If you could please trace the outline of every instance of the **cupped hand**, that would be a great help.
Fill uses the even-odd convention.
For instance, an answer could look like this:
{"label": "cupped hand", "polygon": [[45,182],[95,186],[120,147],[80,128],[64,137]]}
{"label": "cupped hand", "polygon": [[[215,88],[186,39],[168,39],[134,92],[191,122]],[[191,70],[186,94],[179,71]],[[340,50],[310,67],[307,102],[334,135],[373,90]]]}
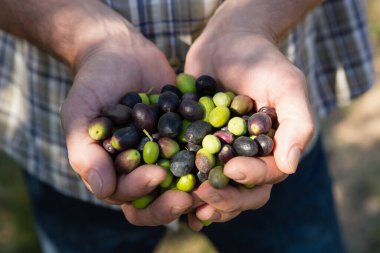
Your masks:
{"label": "cupped hand", "polygon": [[179,216],[181,211],[191,205],[191,197],[187,194],[175,191],[171,191],[161,196],[146,210],[136,210],[130,206],[129,201],[146,194],[153,190],[165,177],[165,171],[158,166],[151,165],[138,168],[130,174],[117,177],[115,171],[112,160],[107,152],[88,136],[88,128],[90,121],[100,115],[101,110],[104,106],[116,104],[128,91],[145,92],[152,88],[159,92],[161,85],[175,82],[175,74],[166,59],[162,52],[135,30],[123,18],[114,18],[108,29],[107,24],[103,24],[97,33],[104,31],[106,35],[102,37],[95,36],[94,43],[89,43],[90,38],[86,38],[87,48],[83,50],[75,63],[75,79],[61,110],[61,118],[66,137],[69,161],[74,171],[78,173],[88,188],[98,198],[116,204],[128,203],[123,207],[127,218],[131,223],[139,225],[155,225],[167,223]]}
{"label": "cupped hand", "polygon": [[314,127],[309,104],[305,78],[301,71],[292,64],[279,50],[270,34],[258,33],[242,29],[232,29],[220,18],[223,13],[223,9],[212,19],[204,31],[191,47],[186,60],[185,71],[197,77],[204,74],[212,76],[226,89],[236,93],[248,95],[256,102],[257,108],[264,106],[270,106],[276,109],[279,122],[279,126],[274,137],[275,147],[273,155],[265,157],[253,158],[237,157],[229,161],[224,168],[224,174],[233,180],[246,185],[256,185],[251,189],[230,186],[221,190],[214,189],[208,182],[203,183],[193,195],[206,203],[197,208],[195,215],[190,216],[189,223],[193,229],[199,230],[202,226],[199,220],[209,220],[219,222],[226,221],[235,217],[243,211],[262,207],[269,199],[272,184],[282,181],[290,174],[295,172],[302,152],[306,147],[314,132]]}

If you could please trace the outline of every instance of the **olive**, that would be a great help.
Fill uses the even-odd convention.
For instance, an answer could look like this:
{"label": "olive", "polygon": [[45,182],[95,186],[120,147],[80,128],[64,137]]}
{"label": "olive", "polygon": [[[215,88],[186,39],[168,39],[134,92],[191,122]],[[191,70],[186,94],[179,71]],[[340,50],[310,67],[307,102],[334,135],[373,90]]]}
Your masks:
{"label": "olive", "polygon": [[128,149],[132,149],[137,147],[140,141],[142,134],[142,133],[135,125],[131,125],[124,128],[121,128],[115,131],[112,136],[111,140],[111,144],[116,150],[121,151]]}
{"label": "olive", "polygon": [[206,220],[202,220],[199,222],[201,222],[203,226],[210,226],[212,223],[212,221]]}
{"label": "olive", "polygon": [[198,171],[197,174],[196,173],[198,179],[201,183],[206,181],[208,178],[208,173],[203,173],[205,172]]}
{"label": "olive", "polygon": [[134,105],[134,107],[132,113],[133,118],[134,122],[140,130],[144,130],[144,129],[150,133],[154,133],[156,129],[158,114],[157,116],[157,112],[153,106],[148,105],[141,103]]}
{"label": "olive", "polygon": [[218,160],[222,162],[222,163],[226,163],[231,159],[236,156],[236,154],[233,148],[228,144],[224,144],[222,148],[218,154]]}
{"label": "olive", "polygon": [[214,95],[217,89],[217,83],[215,79],[210,76],[206,75],[201,75],[203,76],[198,77],[195,82],[197,94],[201,97],[204,96],[210,96],[210,97]]}
{"label": "olive", "polygon": [[259,111],[260,112],[266,113],[271,119],[272,123],[272,127],[275,129],[277,129],[278,125],[278,121],[277,114],[275,108],[267,106],[264,106],[260,108]]}
{"label": "olive", "polygon": [[143,158],[144,162],[148,164],[155,164],[159,156],[160,151],[159,150],[159,146],[155,141],[154,143],[153,139],[145,129],[144,132],[148,137],[151,140],[145,143],[143,150]]}
{"label": "olive", "polygon": [[201,145],[196,144],[189,142],[188,142],[186,146],[187,150],[192,151],[190,152],[195,152],[195,153],[199,151],[202,147]]}
{"label": "olive", "polygon": [[220,151],[221,147],[221,143],[218,137],[215,136],[211,134],[209,134],[204,137],[202,141],[202,147],[211,154],[214,154]]}
{"label": "olive", "polygon": [[197,104],[199,103],[195,101],[190,99],[185,99],[181,101],[181,102],[178,109],[179,114],[185,119],[186,119],[190,121],[194,121],[202,119],[204,115],[204,112],[200,104]]}
{"label": "olive", "polygon": [[248,130],[250,134],[255,135],[264,134],[268,132],[271,128],[272,127],[272,123],[271,119],[269,115],[263,112],[258,112],[251,115],[248,120]]}
{"label": "olive", "polygon": [[239,115],[244,115],[248,114],[252,111],[254,107],[254,103],[252,99],[248,96],[244,95],[238,95],[234,97],[231,103],[230,108],[233,113]]}
{"label": "olive", "polygon": [[102,109],[101,115],[108,118],[114,123],[118,125],[124,125],[124,126],[128,124],[132,121],[132,109],[129,107],[125,105],[121,104],[117,104],[115,105],[111,105],[107,106]]}
{"label": "olive", "polygon": [[150,105],[150,101],[148,95],[145,93],[138,93],[138,95],[139,95],[141,99],[143,104],[148,105]]}
{"label": "olive", "polygon": [[158,102],[160,95],[158,94],[152,94],[150,95],[149,96],[149,100],[151,105],[155,105],[159,103]]}
{"label": "olive", "polygon": [[137,209],[143,209],[147,207],[155,198],[156,197],[156,193],[152,193],[138,198],[132,201],[132,206]]}
{"label": "olive", "polygon": [[157,164],[163,168],[166,172],[166,175],[164,180],[160,183],[160,187],[167,188],[172,184],[173,179],[173,175],[170,170],[170,161],[166,159],[162,159],[158,161]]}
{"label": "olive", "polygon": [[227,176],[226,177],[223,171],[223,167],[221,166],[217,166],[213,168],[212,168],[209,173],[208,178],[209,183],[215,188],[220,189],[226,188],[230,180]]}
{"label": "olive", "polygon": [[216,106],[220,106],[229,107],[231,103],[231,99],[226,93],[222,92],[217,92],[213,97],[213,101],[215,105]]}
{"label": "olive", "polygon": [[142,100],[138,93],[134,92],[128,92],[121,100],[121,104],[123,104],[133,109],[134,106],[139,103],[142,103]]}
{"label": "olive", "polygon": [[233,134],[227,130],[219,130],[214,133],[215,137],[216,136],[220,139],[222,143],[232,144],[235,138]]}
{"label": "olive", "polygon": [[202,148],[196,153],[195,160],[195,165],[200,172],[207,173],[215,166],[215,157],[210,153],[204,149]]}
{"label": "olive", "polygon": [[159,97],[158,104],[163,112],[175,112],[177,109],[179,105],[179,100],[178,96],[174,93],[170,91],[166,91],[162,93],[161,94]]}
{"label": "olive", "polygon": [[185,137],[185,133],[188,127],[190,126],[191,122],[187,120],[183,119],[185,120],[182,120],[182,121],[181,129],[178,136],[177,137],[178,141],[182,143],[186,143],[187,142]]}
{"label": "olive", "polygon": [[180,148],[177,142],[174,140],[168,137],[163,137],[158,140],[159,149],[160,151],[160,156],[163,158],[169,159],[173,157],[178,151],[179,153]]}
{"label": "olive", "polygon": [[228,121],[230,117],[230,112],[228,108],[223,106],[217,106],[210,112],[209,117],[209,122],[213,127],[218,128],[219,128],[225,125]]}
{"label": "olive", "polygon": [[204,115],[202,119],[203,120],[207,122],[209,121],[209,115],[210,113],[215,107],[213,100],[209,97],[201,97],[198,102],[201,106],[204,112]]}
{"label": "olive", "polygon": [[191,172],[194,167],[194,162],[195,158],[193,153],[187,150],[183,150],[174,155],[170,162],[170,169],[174,176],[178,177],[182,176]]}
{"label": "olive", "polygon": [[230,119],[228,123],[228,131],[237,136],[245,135],[247,132],[247,123],[243,118],[239,117],[234,117]]}
{"label": "olive", "polygon": [[117,154],[117,150],[112,146],[111,142],[111,138],[108,138],[104,140],[102,144],[104,149],[110,154],[112,155]]}
{"label": "olive", "polygon": [[173,112],[168,112],[164,114],[163,114],[158,121],[158,130],[161,136],[163,137],[167,137],[174,138],[180,133],[182,121],[179,115]]}
{"label": "olive", "polygon": [[139,166],[141,161],[141,156],[138,150],[134,149],[129,149],[124,151],[117,155],[115,159],[115,166],[116,170],[120,173],[129,173]]}
{"label": "olive", "polygon": [[190,99],[188,100],[198,101],[199,98],[197,94],[195,93],[186,93],[182,95],[181,101],[183,100]]}
{"label": "olive", "polygon": [[240,136],[234,141],[233,146],[234,149],[238,155],[249,157],[252,157],[258,154],[259,149],[258,145],[255,141],[250,138],[246,136]]}
{"label": "olive", "polygon": [[185,137],[187,141],[195,144],[201,144],[201,143],[203,139],[207,134],[211,134],[213,130],[212,126],[207,122],[201,120],[197,120],[199,121],[192,122],[185,132]]}
{"label": "olive", "polygon": [[254,140],[255,141],[258,143],[259,150],[259,154],[264,156],[268,155],[273,151],[274,145],[272,138],[267,135],[261,134],[262,135],[258,135]]}
{"label": "olive", "polygon": [[175,93],[178,97],[179,98],[183,97],[182,96],[182,92],[175,86],[170,84],[166,84],[168,85],[164,85],[161,90],[161,93],[163,93],[167,91],[169,91]]}
{"label": "olive", "polygon": [[111,137],[113,125],[110,119],[109,119],[105,117],[98,117],[91,121],[89,125],[88,130],[89,135],[92,139],[97,141],[107,139],[110,135]]}
{"label": "olive", "polygon": [[186,192],[190,192],[194,188],[196,181],[195,177],[194,175],[189,173],[189,174],[184,175],[179,178],[177,182],[176,187],[178,190]]}
{"label": "olive", "polygon": [[180,73],[182,74],[177,75],[176,80],[176,85],[177,87],[183,94],[188,93],[196,93],[195,77],[194,79],[194,77],[190,75],[185,73]]}

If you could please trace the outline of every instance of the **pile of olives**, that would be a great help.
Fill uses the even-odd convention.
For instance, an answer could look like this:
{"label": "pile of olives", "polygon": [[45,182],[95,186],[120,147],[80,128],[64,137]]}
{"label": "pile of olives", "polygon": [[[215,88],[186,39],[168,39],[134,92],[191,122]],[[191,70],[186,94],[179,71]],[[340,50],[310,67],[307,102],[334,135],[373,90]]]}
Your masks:
{"label": "pile of olives", "polygon": [[218,84],[215,79],[206,75],[196,78],[185,73],[179,73],[176,79],[176,85],[164,85],[159,94],[129,92],[122,98],[118,104],[108,106],[102,109],[100,116],[91,122],[88,129],[90,137],[104,147],[113,159],[115,168],[118,174],[129,173],[142,164],[157,164],[167,171],[167,176],[157,189],[149,195],[135,200],[132,204],[137,208],[145,208],[159,193],[169,189],[175,189],[187,192],[191,191],[201,183],[208,180],[212,186],[219,189],[227,186],[231,180],[223,174],[223,165],[236,156],[256,157],[270,155],[274,149],[273,137],[278,124],[275,108],[265,106],[257,110],[255,101],[245,95],[236,95],[229,91],[217,91]]}

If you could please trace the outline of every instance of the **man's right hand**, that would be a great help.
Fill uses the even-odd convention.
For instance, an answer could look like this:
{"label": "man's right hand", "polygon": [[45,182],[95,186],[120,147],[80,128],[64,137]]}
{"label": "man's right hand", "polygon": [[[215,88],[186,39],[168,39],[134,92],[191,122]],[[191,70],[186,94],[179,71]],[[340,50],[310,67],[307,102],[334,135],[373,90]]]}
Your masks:
{"label": "man's right hand", "polygon": [[129,204],[132,199],[145,195],[157,186],[165,178],[165,171],[157,166],[142,166],[128,175],[117,177],[110,157],[102,147],[89,138],[87,129],[91,120],[100,115],[102,107],[117,103],[123,95],[130,91],[146,91],[153,87],[158,91],[161,85],[175,82],[175,74],[162,52],[140,34],[122,17],[99,0],[80,0],[76,1],[54,0],[39,1],[35,0],[26,0],[21,2],[8,0],[2,0],[0,14],[0,28],[14,35],[27,40],[64,61],[73,69],[75,76],[74,82],[61,109],[61,118],[66,137],[69,160],[72,167],[81,177],[90,190],[100,199],[119,204],[124,203],[123,208],[127,218],[132,223],[138,225],[158,225],[170,222],[176,218],[191,205],[192,199],[187,193],[176,191],[169,191],[162,195],[147,208],[143,210],[136,210]]}

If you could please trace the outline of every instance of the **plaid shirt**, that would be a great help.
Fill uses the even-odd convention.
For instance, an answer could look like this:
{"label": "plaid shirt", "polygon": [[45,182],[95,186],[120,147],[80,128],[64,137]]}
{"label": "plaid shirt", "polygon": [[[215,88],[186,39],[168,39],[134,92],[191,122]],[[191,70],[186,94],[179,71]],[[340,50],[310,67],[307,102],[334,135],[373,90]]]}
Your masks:
{"label": "plaid shirt", "polygon": [[[73,78],[71,71],[62,63],[26,42],[0,31],[0,147],[32,174],[64,194],[87,201],[99,203],[85,187],[81,180],[73,171],[68,163],[64,136],[59,117],[60,108],[70,88]],[[366,91],[373,83],[373,69],[370,48],[368,39],[364,1],[358,0],[334,0],[325,2],[306,17],[289,35],[280,48],[296,66],[304,71],[308,81],[312,106],[319,117],[324,116],[339,104],[346,103]],[[177,57],[183,60],[195,35],[200,33],[209,18],[221,2],[216,0],[156,0],[150,1],[128,0],[109,0],[105,3],[121,14],[139,29],[143,34],[154,42],[169,57]]]}

